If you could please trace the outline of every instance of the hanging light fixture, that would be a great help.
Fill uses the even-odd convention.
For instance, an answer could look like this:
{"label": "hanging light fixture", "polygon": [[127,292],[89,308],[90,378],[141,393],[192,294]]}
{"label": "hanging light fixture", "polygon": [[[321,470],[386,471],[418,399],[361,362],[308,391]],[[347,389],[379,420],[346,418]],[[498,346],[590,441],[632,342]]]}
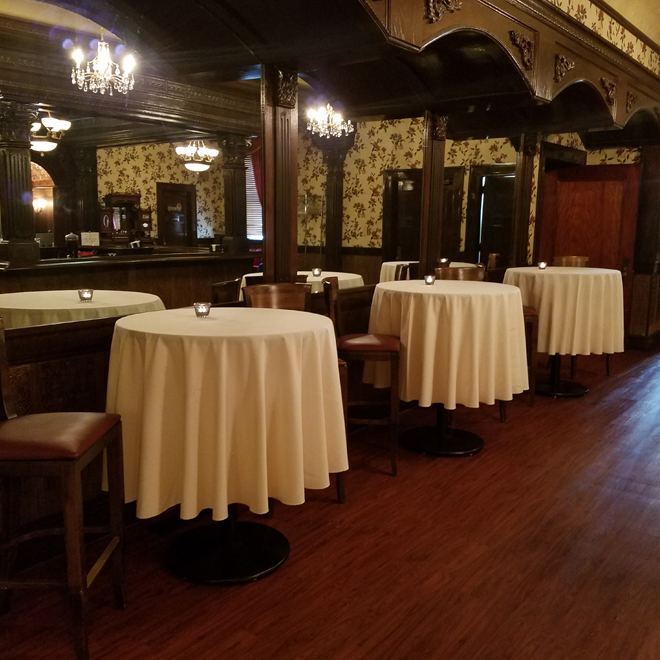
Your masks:
{"label": "hanging light fixture", "polygon": [[40,121],[32,122],[30,144],[31,142],[31,149],[43,153],[52,151],[56,149],[63,135],[71,126],[71,122],[52,117],[49,112],[47,116],[42,117]]}
{"label": "hanging light fixture", "polygon": [[112,60],[108,43],[103,40],[102,34],[97,46],[97,54],[91,62],[87,61],[85,67],[84,56],[80,49],[76,49],[71,55],[75,62],[71,75],[72,83],[85,92],[90,91],[103,94],[108,91],[109,95],[113,95],[113,90],[125,94],[134,88],[134,77],[132,73],[136,63],[134,57],[129,54],[123,60],[121,70],[119,65]]}
{"label": "hanging light fixture", "polygon": [[344,121],[341,114],[335,112],[331,105],[328,102],[325,107],[321,107],[317,109],[310,109],[308,112],[308,122],[307,129],[317,134],[322,137],[340,137],[348,134],[354,131],[354,125],[352,125],[350,120]]}
{"label": "hanging light fixture", "polygon": [[189,170],[196,172],[202,172],[208,170],[212,162],[219,154],[219,150],[206,147],[203,141],[199,140],[193,140],[186,146],[180,146],[175,148],[177,155],[181,156],[184,162],[184,166]]}

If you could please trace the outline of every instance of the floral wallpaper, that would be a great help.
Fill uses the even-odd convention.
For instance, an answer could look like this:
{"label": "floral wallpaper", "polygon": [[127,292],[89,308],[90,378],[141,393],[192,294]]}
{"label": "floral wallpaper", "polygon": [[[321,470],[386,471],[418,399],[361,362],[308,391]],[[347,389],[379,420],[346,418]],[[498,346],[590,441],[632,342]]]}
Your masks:
{"label": "floral wallpaper", "polygon": [[[382,211],[383,171],[391,169],[417,169],[422,168],[423,120],[418,118],[387,121],[357,123],[354,147],[348,152],[345,163],[344,175],[343,245],[347,247],[382,247]],[[298,244],[318,245],[323,233],[322,219],[302,211],[305,200],[304,195],[324,195],[327,170],[323,162],[322,153],[313,147],[307,133],[303,133],[299,142],[299,209]],[[463,166],[466,170],[462,210],[462,242],[464,238],[470,165],[479,164],[515,163],[515,151],[508,139],[447,142],[445,162],[446,166]]]}
{"label": "floral wallpaper", "polygon": [[[156,182],[168,183],[195,184],[197,193],[197,238],[213,237],[214,232],[224,232],[224,203],[223,182],[221,173],[222,159],[221,155],[212,163],[210,169],[205,172],[198,173],[187,170],[174,150],[178,144],[163,143],[97,149],[98,191],[100,203],[109,192],[141,194],[141,206],[151,208],[154,228],[153,235],[157,235],[157,213]],[[218,148],[212,141],[206,146]]]}
{"label": "floral wallpaper", "polygon": [[573,0],[546,0],[552,5],[578,21],[631,57],[655,74],[660,76],[660,54],[653,50],[637,37],[630,33],[611,16],[588,0],[577,2]]}
{"label": "floral wallpaper", "polygon": [[391,169],[413,169],[422,167],[423,122],[421,118],[409,119],[374,122],[364,122],[356,124],[356,135],[354,147],[347,154],[344,171],[343,246],[382,247],[382,207],[383,171]]}
{"label": "floral wallpaper", "polygon": [[323,153],[314,147],[307,132],[299,134],[298,150],[298,245],[316,246],[321,245],[325,234],[325,200],[327,169],[323,161]]}

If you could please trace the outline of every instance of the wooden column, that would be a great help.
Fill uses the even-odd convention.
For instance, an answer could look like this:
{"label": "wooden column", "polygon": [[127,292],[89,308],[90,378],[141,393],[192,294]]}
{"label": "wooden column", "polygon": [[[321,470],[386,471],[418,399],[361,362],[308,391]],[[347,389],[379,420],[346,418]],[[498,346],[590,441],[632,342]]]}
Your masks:
{"label": "wooden column", "polygon": [[14,102],[0,101],[0,224],[2,235],[0,243],[0,260],[12,262],[12,264],[33,263],[39,260],[39,248],[35,240],[34,213],[32,203],[31,165],[30,152],[30,128],[37,114],[30,106]]}
{"label": "wooden column", "polygon": [[264,224],[264,282],[294,282],[297,269],[297,155],[298,125],[297,92],[298,77],[296,72],[282,70],[270,65],[262,66],[261,89],[262,129],[262,189]]}
{"label": "wooden column", "polygon": [[75,172],[75,193],[77,216],[76,220],[77,227],[73,231],[99,231],[99,208],[97,178],[97,166],[96,147],[90,148],[76,148],[71,154],[73,168]]}
{"label": "wooden column", "polygon": [[243,136],[228,134],[221,134],[220,139],[223,160],[222,171],[224,191],[225,229],[223,241],[223,248],[225,252],[234,254],[248,252],[246,205],[246,175],[245,160],[250,141]]}
{"label": "wooden column", "polygon": [[420,240],[420,276],[433,272],[441,256],[441,235],[444,177],[444,162],[447,127],[447,117],[427,112],[425,116],[423,166],[422,209]]}
{"label": "wooden column", "polygon": [[539,136],[536,132],[522,135],[519,142],[516,146],[517,153],[514,192],[513,245],[512,256],[509,264],[500,264],[505,267],[527,265],[527,254],[532,190],[534,170],[534,160],[539,143]]}
{"label": "wooden column", "polygon": [[355,132],[339,137],[321,137],[316,134],[312,135],[312,144],[323,153],[323,158],[327,168],[326,199],[326,222],[325,235],[326,253],[323,268],[327,270],[341,271],[342,267],[343,208],[344,176],[344,164],[347,153],[354,144],[355,138]]}

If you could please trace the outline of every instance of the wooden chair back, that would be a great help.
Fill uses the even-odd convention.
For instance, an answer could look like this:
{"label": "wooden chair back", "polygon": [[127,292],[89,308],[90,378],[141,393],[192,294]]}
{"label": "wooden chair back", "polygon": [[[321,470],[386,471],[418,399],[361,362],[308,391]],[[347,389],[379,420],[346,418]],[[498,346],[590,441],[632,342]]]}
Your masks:
{"label": "wooden chair back", "polygon": [[8,420],[17,416],[13,400],[6,346],[6,340],[3,320],[0,316],[0,400],[2,405],[0,405],[0,421]]}
{"label": "wooden chair back", "polygon": [[353,287],[339,290],[337,277],[326,277],[323,281],[325,300],[329,316],[333,322],[337,335],[341,336],[349,334],[367,334],[372,302],[375,289],[375,285],[367,285],[360,287]]}
{"label": "wooden chair back", "polygon": [[311,312],[311,284],[291,283],[285,283],[261,284],[242,287],[245,301],[247,307],[263,308],[286,309]]}
{"label": "wooden chair back", "polygon": [[212,304],[216,304],[236,302],[239,300],[241,278],[240,277],[233,280],[215,283],[211,284],[211,300]]}
{"label": "wooden chair back", "polygon": [[409,264],[406,263],[396,264],[394,278],[395,281],[399,281],[409,279]]}
{"label": "wooden chair back", "polygon": [[477,281],[483,281],[485,277],[485,269],[483,264],[479,264],[475,267],[444,267],[436,268],[435,272],[437,279],[448,280]]}
{"label": "wooden chair back", "polygon": [[412,262],[408,264],[408,275],[410,280],[420,279],[419,272],[419,262]]}
{"label": "wooden chair back", "polygon": [[552,264],[553,266],[576,267],[587,267],[589,258],[584,256],[554,256]]}

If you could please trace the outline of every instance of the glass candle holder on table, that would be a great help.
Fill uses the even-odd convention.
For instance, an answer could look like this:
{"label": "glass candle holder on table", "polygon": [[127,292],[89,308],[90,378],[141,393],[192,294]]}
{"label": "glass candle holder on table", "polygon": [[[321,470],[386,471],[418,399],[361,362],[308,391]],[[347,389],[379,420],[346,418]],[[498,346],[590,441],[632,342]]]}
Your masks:
{"label": "glass candle holder on table", "polygon": [[312,275],[315,277],[320,277],[322,273],[322,268],[318,267],[312,269]]}
{"label": "glass candle holder on table", "polygon": [[193,304],[196,316],[201,318],[205,318],[209,316],[211,307],[211,302],[196,302]]}
{"label": "glass candle holder on table", "polygon": [[433,285],[437,277],[433,274],[429,274],[424,277],[424,281],[426,285]]}
{"label": "glass candle holder on table", "polygon": [[538,268],[542,270],[545,270],[547,267],[547,262],[542,261],[538,263]]}
{"label": "glass candle holder on table", "polygon": [[94,290],[90,288],[84,288],[78,290],[79,298],[81,302],[91,302],[93,298],[93,294]]}

